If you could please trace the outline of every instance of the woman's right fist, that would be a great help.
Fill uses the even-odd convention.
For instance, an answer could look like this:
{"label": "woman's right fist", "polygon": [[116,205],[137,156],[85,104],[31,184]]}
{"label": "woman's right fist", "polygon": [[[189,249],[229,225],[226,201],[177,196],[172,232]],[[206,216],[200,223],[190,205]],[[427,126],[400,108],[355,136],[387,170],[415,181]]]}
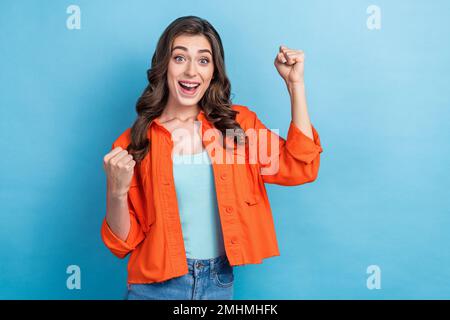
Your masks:
{"label": "woman's right fist", "polygon": [[129,190],[131,181],[134,173],[134,167],[136,163],[133,159],[132,155],[125,150],[120,147],[117,147],[104,156],[104,169],[106,173],[107,177],[107,185],[108,191],[111,195],[116,196],[126,196]]}

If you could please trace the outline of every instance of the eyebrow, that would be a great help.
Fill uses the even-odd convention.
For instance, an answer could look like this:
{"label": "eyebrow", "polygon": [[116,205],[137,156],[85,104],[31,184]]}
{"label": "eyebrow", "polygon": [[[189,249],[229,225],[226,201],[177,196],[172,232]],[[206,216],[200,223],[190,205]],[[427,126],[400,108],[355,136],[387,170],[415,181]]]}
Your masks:
{"label": "eyebrow", "polygon": [[[189,50],[185,47],[183,46],[176,46],[172,49],[171,53],[172,52],[176,49],[180,49],[184,51],[188,51]],[[210,53],[212,57],[212,55],[211,51],[208,49],[202,49],[198,50],[198,54],[199,53],[207,52]]]}

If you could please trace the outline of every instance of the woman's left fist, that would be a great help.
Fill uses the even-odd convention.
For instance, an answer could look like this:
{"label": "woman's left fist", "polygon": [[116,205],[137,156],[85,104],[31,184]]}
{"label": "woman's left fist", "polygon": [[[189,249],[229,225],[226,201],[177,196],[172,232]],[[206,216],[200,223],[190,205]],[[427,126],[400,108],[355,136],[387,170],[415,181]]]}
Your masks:
{"label": "woman's left fist", "polygon": [[296,50],[290,49],[285,46],[280,46],[279,51],[275,59],[274,63],[277,70],[281,77],[283,78],[287,85],[302,84],[304,83],[304,64],[305,56],[303,50]]}

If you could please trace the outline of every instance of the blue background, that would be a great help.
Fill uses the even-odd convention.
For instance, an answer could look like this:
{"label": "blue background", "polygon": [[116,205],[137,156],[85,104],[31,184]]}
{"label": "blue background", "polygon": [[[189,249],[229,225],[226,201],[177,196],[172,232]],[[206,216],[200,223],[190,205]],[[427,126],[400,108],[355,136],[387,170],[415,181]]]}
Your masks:
{"label": "blue background", "polygon": [[[197,1],[2,1],[0,5],[0,88],[1,150],[0,299],[122,299],[126,288],[126,260],[119,260],[106,249],[100,238],[100,226],[106,210],[106,180],[102,162],[112,143],[135,119],[135,103],[147,83],[146,72],[158,38],[166,26],[177,17],[192,14],[208,19],[220,33],[225,48],[227,71],[232,84],[233,102],[250,106],[270,129],[278,128],[285,138],[290,119],[289,95],[273,64],[279,45],[305,50],[305,74],[309,114],[323,144],[319,177],[314,183],[290,188],[267,184],[282,256],[268,259],[262,264],[235,267],[235,299],[450,299],[450,278],[449,127],[450,46],[448,40],[450,5],[448,1],[263,1],[259,0]],[[81,30],[66,29],[67,8],[71,3],[81,7]],[[366,8],[372,4],[381,7],[381,30],[368,30]],[[81,267],[81,290],[68,290],[66,268],[73,264]],[[366,286],[368,265],[378,265],[381,269],[381,290],[369,290]]]}

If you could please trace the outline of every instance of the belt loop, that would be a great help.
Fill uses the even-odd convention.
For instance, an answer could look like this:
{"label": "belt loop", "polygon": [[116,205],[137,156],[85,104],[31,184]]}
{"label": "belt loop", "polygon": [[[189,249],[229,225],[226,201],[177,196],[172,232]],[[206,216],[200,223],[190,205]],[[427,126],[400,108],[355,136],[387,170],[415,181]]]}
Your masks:
{"label": "belt loop", "polygon": [[216,268],[217,262],[215,258],[214,258],[210,260],[210,267],[211,271],[214,271],[212,272],[216,271]]}
{"label": "belt loop", "polygon": [[220,256],[218,257],[217,257],[211,260],[212,264],[212,269],[214,272],[218,272],[218,267],[221,261],[222,257]]}
{"label": "belt loop", "polygon": [[210,259],[210,273],[214,273],[216,267],[216,263],[215,258],[211,258],[213,259]]}

